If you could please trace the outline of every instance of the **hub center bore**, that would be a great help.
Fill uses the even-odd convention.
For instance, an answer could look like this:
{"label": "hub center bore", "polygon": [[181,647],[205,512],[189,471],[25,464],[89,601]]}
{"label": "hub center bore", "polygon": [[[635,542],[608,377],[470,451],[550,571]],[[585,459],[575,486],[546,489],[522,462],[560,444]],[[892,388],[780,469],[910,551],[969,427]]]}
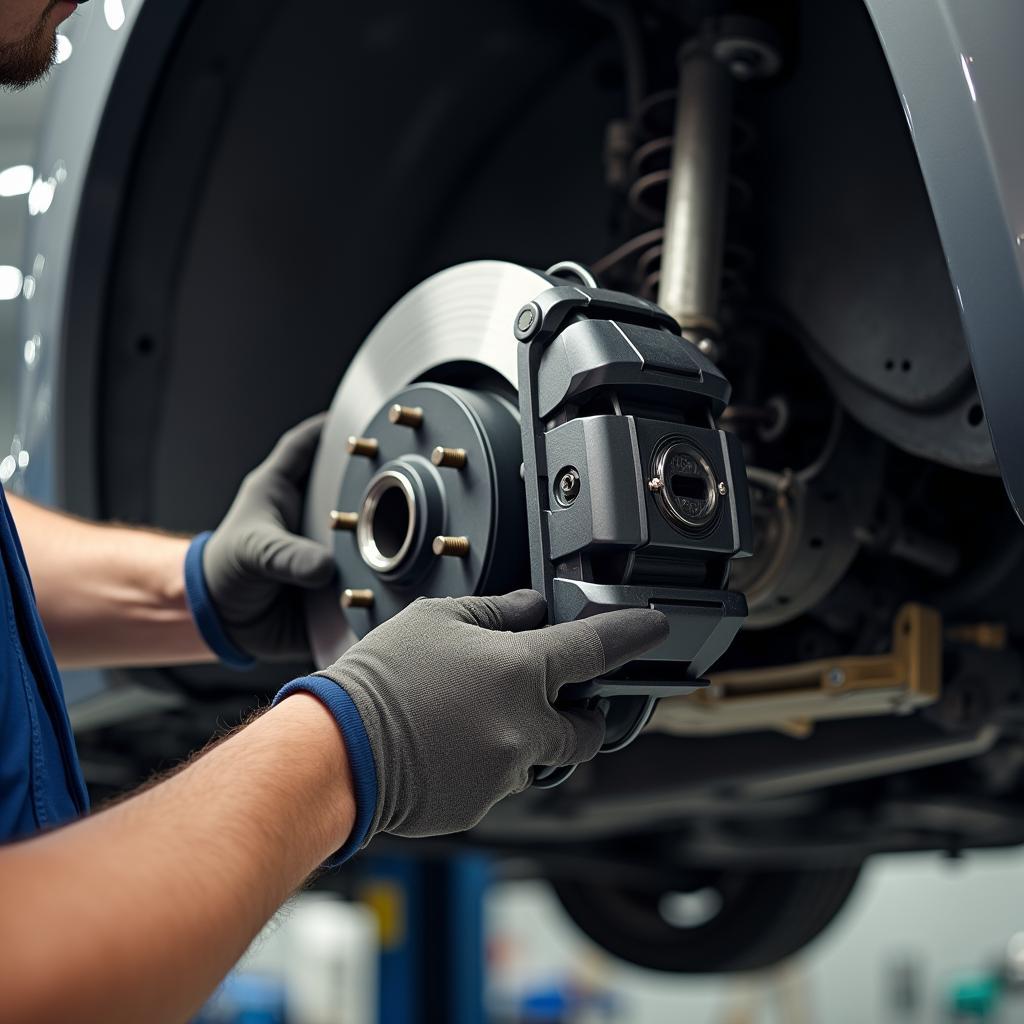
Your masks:
{"label": "hub center bore", "polygon": [[417,528],[417,504],[414,491],[408,479],[398,472],[387,470],[373,478],[364,497],[356,534],[357,545],[363,561],[372,569],[379,573],[393,572],[407,557],[413,544]]}

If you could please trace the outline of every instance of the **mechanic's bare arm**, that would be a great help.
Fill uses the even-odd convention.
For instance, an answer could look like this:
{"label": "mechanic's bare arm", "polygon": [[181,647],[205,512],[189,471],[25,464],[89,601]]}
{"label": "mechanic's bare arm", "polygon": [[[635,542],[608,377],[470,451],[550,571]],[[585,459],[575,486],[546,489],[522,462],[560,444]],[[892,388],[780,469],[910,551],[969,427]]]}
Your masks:
{"label": "mechanic's bare arm", "polygon": [[183,568],[188,539],[147,530],[91,523],[11,495],[7,496],[19,530],[44,624],[59,664],[63,667],[170,664],[216,660],[197,631],[186,603]]}
{"label": "mechanic's bare arm", "polygon": [[354,822],[355,806],[345,745],[330,713],[311,695],[295,694],[166,781],[92,817],[39,837],[0,850],[0,987],[4,1022],[66,1022],[180,1024],[198,1009],[270,916],[319,864],[343,844]]}
{"label": "mechanic's bare arm", "polygon": [[190,540],[149,530],[87,522],[10,496],[11,509],[22,538],[42,617],[59,663],[64,667],[173,664],[216,660],[214,653],[236,668],[256,661],[310,661],[303,592],[330,585],[336,571],[330,550],[298,533],[305,486],[325,417],[320,414],[285,433],[269,456],[244,478],[232,506],[215,532]]}
{"label": "mechanic's bare arm", "polygon": [[21,537],[44,624],[59,664],[63,667],[170,664],[216,660],[197,631],[186,603],[183,565],[190,540],[147,530],[97,524],[51,510],[10,494],[8,500]]}

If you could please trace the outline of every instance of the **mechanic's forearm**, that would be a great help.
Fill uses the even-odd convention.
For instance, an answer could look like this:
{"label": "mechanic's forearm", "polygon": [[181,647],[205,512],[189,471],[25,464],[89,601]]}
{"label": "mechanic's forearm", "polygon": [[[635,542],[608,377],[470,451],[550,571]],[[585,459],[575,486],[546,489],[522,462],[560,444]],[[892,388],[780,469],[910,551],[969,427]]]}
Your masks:
{"label": "mechanic's forearm", "polygon": [[14,496],[7,496],[22,540],[44,624],[61,667],[171,664],[216,660],[198,633],[186,603],[183,568],[189,540],[153,531],[92,523],[44,508]]}
{"label": "mechanic's forearm", "polygon": [[164,783],[78,823],[0,851],[0,967],[1,1019],[12,1024],[43,1022],[182,1024],[201,1005],[272,914],[318,865],[343,844],[353,826],[355,807],[345,745],[330,713],[311,696],[300,694],[290,697]]}

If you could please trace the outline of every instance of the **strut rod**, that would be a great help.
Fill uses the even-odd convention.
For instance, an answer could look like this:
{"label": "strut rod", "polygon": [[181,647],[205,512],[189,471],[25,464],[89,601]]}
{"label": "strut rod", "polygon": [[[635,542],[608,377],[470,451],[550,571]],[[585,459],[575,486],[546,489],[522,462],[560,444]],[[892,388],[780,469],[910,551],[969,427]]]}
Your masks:
{"label": "strut rod", "polygon": [[718,334],[718,312],[727,193],[732,101],[732,79],[729,71],[716,57],[703,40],[684,48],[680,56],[679,83],[674,129],[671,169],[657,303],[678,321],[682,328]]}
{"label": "strut rod", "polygon": [[705,333],[715,337],[720,333],[718,318],[728,191],[734,80],[744,82],[775,75],[781,64],[780,46],[772,28],[761,20],[742,15],[708,19],[697,36],[680,50],[678,88],[665,225],[659,271],[658,304],[677,320],[684,332]]}

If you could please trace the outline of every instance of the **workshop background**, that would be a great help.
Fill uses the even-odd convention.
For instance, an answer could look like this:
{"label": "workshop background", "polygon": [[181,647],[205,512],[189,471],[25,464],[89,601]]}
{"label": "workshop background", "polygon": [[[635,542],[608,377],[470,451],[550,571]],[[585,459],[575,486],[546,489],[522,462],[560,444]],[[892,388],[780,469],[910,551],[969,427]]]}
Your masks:
{"label": "workshop background", "polygon": [[[450,1024],[534,1022],[541,1024],[712,1022],[919,1022],[986,1019],[1001,998],[1001,1021],[1024,1020],[1024,1007],[1003,991],[1005,979],[1024,978],[1024,854],[973,853],[957,859],[928,854],[876,859],[869,864],[851,901],[831,928],[794,960],[761,975],[685,979],[638,969],[608,957],[574,927],[542,881],[517,879],[517,866],[471,857],[448,865],[448,906],[435,918],[446,922],[442,932],[425,928],[424,878],[415,865],[366,859],[364,877],[351,901],[326,891],[302,895],[280,913],[200,1017],[205,1022],[287,1021],[291,1024],[388,1024],[412,1021],[410,970],[440,971],[458,991],[450,1001]],[[15,412],[19,372],[34,350],[19,328],[20,304],[31,299],[34,253],[25,249],[25,227],[30,214],[35,132],[46,101],[46,84],[0,98],[0,397],[0,448],[16,451]],[[10,456],[0,466],[4,481],[11,475]]]}

